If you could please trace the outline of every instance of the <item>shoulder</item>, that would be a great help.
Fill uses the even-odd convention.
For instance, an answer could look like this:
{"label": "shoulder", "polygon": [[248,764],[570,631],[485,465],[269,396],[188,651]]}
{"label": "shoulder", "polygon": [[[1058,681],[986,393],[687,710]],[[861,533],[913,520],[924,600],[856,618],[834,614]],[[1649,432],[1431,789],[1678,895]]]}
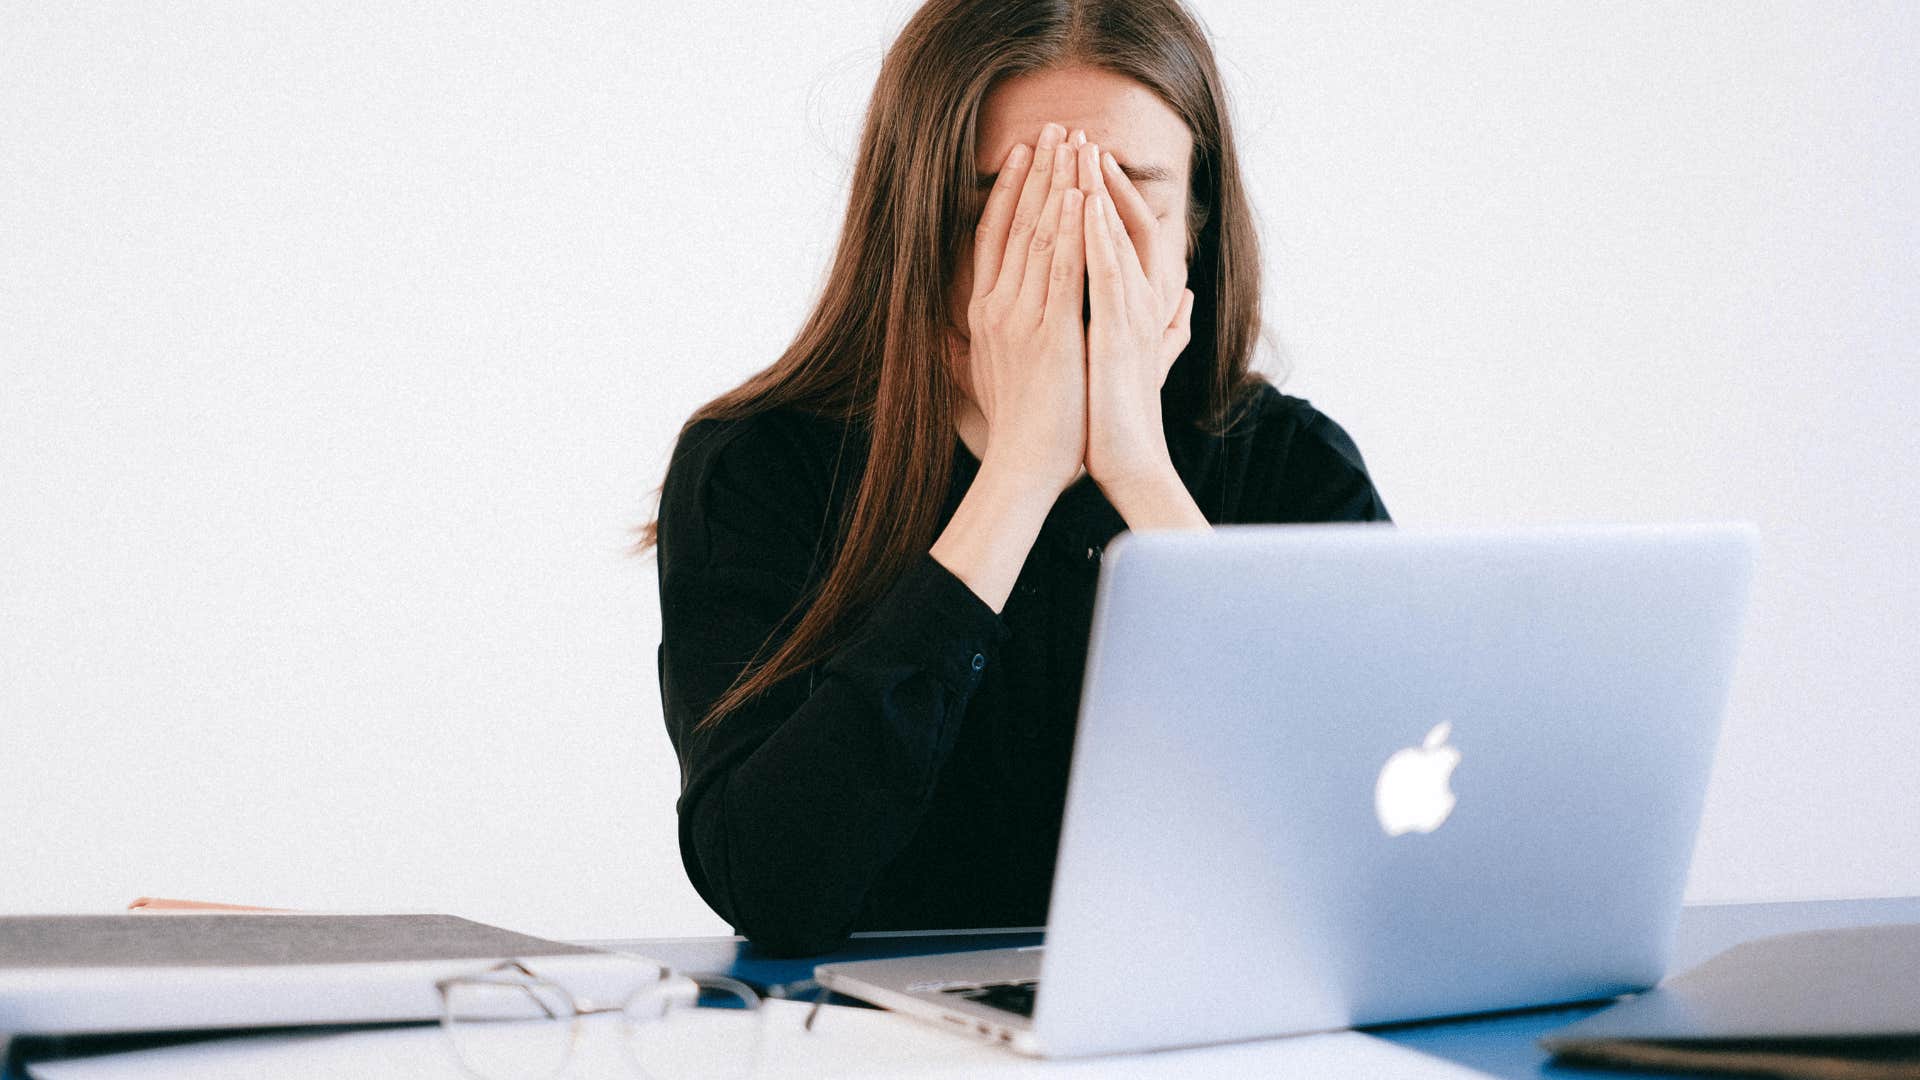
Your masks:
{"label": "shoulder", "polygon": [[860,456],[855,433],[843,422],[782,405],[735,417],[698,419],[679,434],[669,458],[657,512],[662,559],[689,554],[698,562],[711,558],[715,548],[736,541],[758,544],[803,543],[810,548],[819,537],[825,513],[847,462]]}
{"label": "shoulder", "polygon": [[1302,520],[1383,519],[1387,516],[1358,445],[1346,428],[1304,398],[1285,393],[1264,381],[1250,390],[1228,437],[1240,443],[1252,485],[1265,490],[1267,506],[1278,507],[1282,518]]}
{"label": "shoulder", "polygon": [[1275,456],[1291,457],[1295,451],[1361,472],[1365,472],[1365,465],[1357,445],[1347,430],[1305,398],[1287,394],[1271,383],[1263,380],[1251,386],[1244,394],[1228,435],[1245,443],[1257,454],[1270,460]]}
{"label": "shoulder", "polygon": [[739,416],[697,419],[685,427],[677,438],[669,460],[669,474],[705,473],[722,466],[795,467],[835,447],[846,425],[790,406],[774,406]]}

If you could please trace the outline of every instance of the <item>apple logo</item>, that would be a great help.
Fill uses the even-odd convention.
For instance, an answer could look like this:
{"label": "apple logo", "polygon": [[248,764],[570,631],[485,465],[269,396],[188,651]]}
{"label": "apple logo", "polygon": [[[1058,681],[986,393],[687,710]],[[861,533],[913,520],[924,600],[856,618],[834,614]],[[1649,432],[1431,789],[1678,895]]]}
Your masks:
{"label": "apple logo", "polygon": [[1410,832],[1430,833],[1439,827],[1453,811],[1456,799],[1449,786],[1450,776],[1462,757],[1458,749],[1445,743],[1451,732],[1451,722],[1441,722],[1427,734],[1421,746],[1401,749],[1391,755],[1379,773],[1375,793],[1376,812],[1381,826],[1388,836],[1398,836]]}

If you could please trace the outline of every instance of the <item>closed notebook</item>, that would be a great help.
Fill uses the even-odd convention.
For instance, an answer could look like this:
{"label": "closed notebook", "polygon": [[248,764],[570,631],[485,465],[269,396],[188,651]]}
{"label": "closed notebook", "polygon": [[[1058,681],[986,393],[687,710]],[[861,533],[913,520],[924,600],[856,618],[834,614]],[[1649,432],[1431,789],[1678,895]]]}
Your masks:
{"label": "closed notebook", "polygon": [[0,1035],[155,1031],[432,1020],[441,1014],[436,979],[485,971],[502,960],[515,959],[579,997],[612,1002],[661,973],[661,966],[649,960],[534,937],[453,916],[428,914],[363,915],[194,913],[159,915],[137,914],[0,916]]}
{"label": "closed notebook", "polygon": [[1737,945],[1653,988],[1542,1038],[1540,1044],[1566,1063],[1837,1080],[1920,1080],[1920,923],[1793,933]]}

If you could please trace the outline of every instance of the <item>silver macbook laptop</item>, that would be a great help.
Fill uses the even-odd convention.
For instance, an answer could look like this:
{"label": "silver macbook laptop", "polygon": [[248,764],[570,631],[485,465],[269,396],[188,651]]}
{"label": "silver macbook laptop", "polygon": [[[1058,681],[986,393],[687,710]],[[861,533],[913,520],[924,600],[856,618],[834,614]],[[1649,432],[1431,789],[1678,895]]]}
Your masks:
{"label": "silver macbook laptop", "polygon": [[831,989],[1038,1055],[1063,1057],[1177,1047],[1606,997],[1651,986],[1664,974],[1742,624],[1756,538],[1749,525],[1432,530],[1374,525],[1257,526],[1121,535],[1103,559],[1045,947],[820,965],[816,978]]}

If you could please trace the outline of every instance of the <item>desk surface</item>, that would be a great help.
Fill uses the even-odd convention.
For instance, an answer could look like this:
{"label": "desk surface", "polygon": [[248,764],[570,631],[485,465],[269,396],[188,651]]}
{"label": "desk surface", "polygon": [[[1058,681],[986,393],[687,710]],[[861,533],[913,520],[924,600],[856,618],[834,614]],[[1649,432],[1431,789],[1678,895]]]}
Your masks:
{"label": "desk surface", "polygon": [[[725,972],[763,988],[809,983],[816,963],[1034,944],[1042,940],[1041,930],[1027,928],[1009,930],[859,934],[843,949],[827,956],[792,959],[767,956],[742,939],[729,937],[650,939],[583,942],[642,953],[684,970]],[[1595,1072],[1553,1067],[1535,1041],[1549,1031],[1596,1012],[1601,1004],[1587,1004],[1375,1028],[1369,1033],[1411,1049],[1504,1078],[1593,1078]],[[1678,973],[1742,941],[1793,931],[1895,923],[1920,923],[1920,897],[1688,906],[1682,912],[1671,969]],[[1662,1074],[1680,1080],[1679,1074]]]}

